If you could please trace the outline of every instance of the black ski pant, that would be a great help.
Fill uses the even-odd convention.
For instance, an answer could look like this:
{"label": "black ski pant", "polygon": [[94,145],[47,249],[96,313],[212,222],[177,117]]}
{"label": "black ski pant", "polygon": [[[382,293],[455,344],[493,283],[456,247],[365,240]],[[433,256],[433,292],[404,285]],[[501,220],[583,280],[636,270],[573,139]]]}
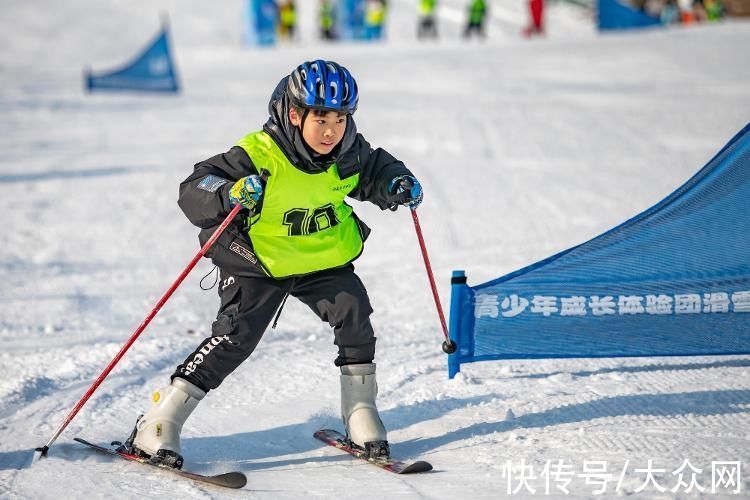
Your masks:
{"label": "black ski pant", "polygon": [[254,351],[271,321],[288,295],[295,297],[310,307],[322,320],[330,324],[334,331],[334,342],[338,347],[338,356],[335,361],[336,367],[351,364],[371,363],[374,358],[376,340],[369,318],[373,311],[364,285],[354,271],[353,265],[319,272],[307,276],[277,280],[263,277],[240,277],[221,272],[218,292],[221,300],[220,310],[212,327],[212,335],[204,340],[192,354],[177,367],[171,378],[180,377],[206,391],[214,389]]}

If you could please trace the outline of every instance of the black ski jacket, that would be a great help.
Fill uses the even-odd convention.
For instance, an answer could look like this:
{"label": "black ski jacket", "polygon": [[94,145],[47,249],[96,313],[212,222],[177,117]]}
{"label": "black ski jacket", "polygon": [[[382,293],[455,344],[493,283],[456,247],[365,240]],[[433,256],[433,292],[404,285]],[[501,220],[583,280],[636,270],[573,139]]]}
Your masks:
{"label": "black ski jacket", "polygon": [[[322,157],[312,154],[304,142],[299,129],[291,124],[288,117],[290,104],[286,91],[288,76],[279,82],[274,91],[268,106],[270,116],[263,128],[275,141],[292,165],[305,172],[312,173],[325,171],[335,162],[342,179],[359,173],[359,184],[347,195],[358,200],[371,202],[384,209],[394,204],[394,195],[388,191],[389,184],[396,176],[412,174],[403,163],[381,148],[373,149],[361,134],[357,133],[356,124],[350,114],[344,136],[331,154]],[[192,224],[200,228],[199,239],[201,246],[207,241],[231,210],[229,192],[234,182],[245,176],[261,173],[263,164],[255,164],[243,148],[235,146],[225,153],[214,156],[196,164],[193,173],[180,184],[178,204]],[[255,257],[246,226],[249,214],[243,209],[205,256],[227,273],[239,276],[267,276]],[[361,222],[365,237],[370,230]]]}

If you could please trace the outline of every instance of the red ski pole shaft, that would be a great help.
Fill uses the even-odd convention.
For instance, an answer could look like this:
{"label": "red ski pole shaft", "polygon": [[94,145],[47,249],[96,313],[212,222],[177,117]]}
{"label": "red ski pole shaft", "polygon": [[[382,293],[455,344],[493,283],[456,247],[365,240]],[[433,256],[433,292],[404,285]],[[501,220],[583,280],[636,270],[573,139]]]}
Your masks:
{"label": "red ski pole shaft", "polygon": [[454,342],[450,340],[446,321],[440,301],[431,266],[427,252],[418,217],[415,208],[411,208],[411,213],[419,243],[429,281],[445,339],[442,346],[444,352],[448,354],[455,352],[456,346]]}
{"label": "red ski pole shaft", "polygon": [[179,286],[199,261],[212,246],[241,209],[242,205],[238,204],[232,210],[171,286],[164,294],[129,339],[94,382],[57,429],[49,441],[42,447],[35,450],[41,452],[41,456],[46,456],[49,448],[73,419],[104,380],[124,355]]}

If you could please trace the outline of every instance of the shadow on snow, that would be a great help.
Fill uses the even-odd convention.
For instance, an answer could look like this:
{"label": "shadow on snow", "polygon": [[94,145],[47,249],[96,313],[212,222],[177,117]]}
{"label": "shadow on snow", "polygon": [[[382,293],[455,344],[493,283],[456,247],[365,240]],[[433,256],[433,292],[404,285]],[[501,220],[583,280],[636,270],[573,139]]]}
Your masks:
{"label": "shadow on snow", "polygon": [[126,174],[135,169],[128,167],[110,167],[108,168],[81,170],[49,171],[30,173],[6,174],[0,174],[0,184],[14,183],[19,182],[32,182],[62,179],[66,180],[71,179],[109,176]]}
{"label": "shadow on snow", "polygon": [[[606,397],[587,402],[563,406],[520,416],[512,420],[488,423],[480,422],[435,437],[392,443],[393,455],[400,457],[408,457],[426,453],[448,444],[478,436],[527,428],[532,429],[588,421],[599,418],[630,416],[650,416],[669,417],[689,414],[697,416],[750,413],[750,390],[720,390],[661,394],[640,394]],[[298,465],[307,463],[334,462],[352,459],[346,455],[335,456],[293,457],[274,460],[269,459],[325,450],[325,446],[312,437],[313,432],[323,427],[330,427],[331,416],[315,415],[306,422],[239,434],[205,437],[187,437],[183,439],[183,452],[195,462],[233,462],[243,464],[245,470],[260,470]],[[499,397],[493,394],[465,398],[454,398],[426,401],[382,411],[381,415],[387,427],[393,431],[438,418],[455,410]],[[579,376],[618,371],[626,372],[693,369],[701,369],[726,366],[749,366],[749,360],[730,360],[712,363],[662,365],[610,368],[588,372],[572,373]],[[0,452],[0,470],[22,469],[30,467],[34,451],[30,449]],[[60,444],[53,448],[68,459],[79,460],[86,456],[72,444]],[[335,427],[340,427],[337,417]]]}
{"label": "shadow on snow", "polygon": [[588,402],[568,405],[550,409],[541,412],[522,415],[511,420],[489,423],[481,422],[433,438],[417,439],[405,444],[411,453],[418,454],[433,450],[450,443],[499,432],[507,432],[520,429],[533,429],[580,422],[585,422],[600,418],[631,416],[645,416],[674,417],[684,415],[705,416],[750,413],[750,390],[719,390],[676,393],[672,394],[641,394],[607,397]]}

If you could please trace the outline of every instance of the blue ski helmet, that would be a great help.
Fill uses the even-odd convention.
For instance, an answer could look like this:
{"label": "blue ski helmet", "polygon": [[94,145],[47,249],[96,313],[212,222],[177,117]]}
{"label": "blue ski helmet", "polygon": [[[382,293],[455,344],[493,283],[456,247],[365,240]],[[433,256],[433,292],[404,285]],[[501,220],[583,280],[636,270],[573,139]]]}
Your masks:
{"label": "blue ski helmet", "polygon": [[358,88],[355,80],[349,71],[344,67],[333,61],[316,60],[299,65],[291,74],[288,81],[287,92],[293,104],[299,107],[350,114],[356,111],[358,103]]}

